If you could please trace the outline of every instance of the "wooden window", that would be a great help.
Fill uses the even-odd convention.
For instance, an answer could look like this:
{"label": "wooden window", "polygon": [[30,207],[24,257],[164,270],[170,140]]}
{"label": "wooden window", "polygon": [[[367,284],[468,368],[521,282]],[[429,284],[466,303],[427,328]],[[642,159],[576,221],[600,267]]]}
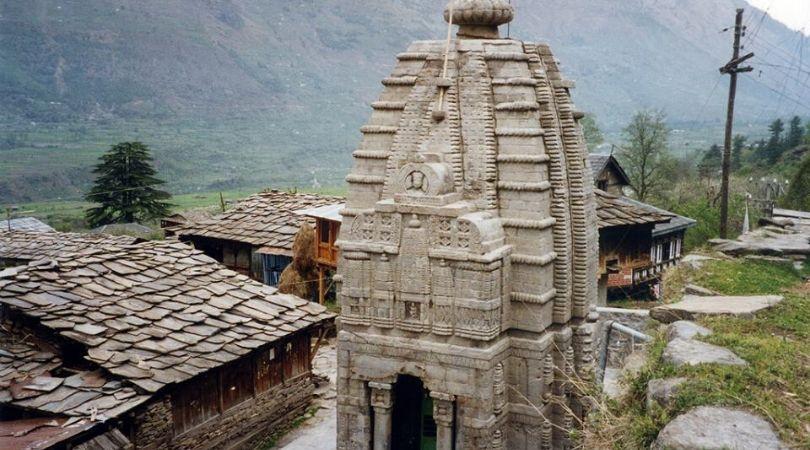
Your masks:
{"label": "wooden window", "polygon": [[283,376],[283,368],[282,359],[276,348],[269,348],[259,353],[256,358],[256,389],[257,393],[264,392],[281,383]]}
{"label": "wooden window", "polygon": [[176,434],[180,434],[197,426],[218,415],[220,411],[219,407],[220,403],[219,386],[217,373],[214,372],[186,383],[176,390],[171,396],[173,419]]}
{"label": "wooden window", "polygon": [[253,396],[254,381],[253,358],[243,358],[223,368],[221,372],[222,410],[226,411]]}
{"label": "wooden window", "polygon": [[284,360],[284,377],[286,381],[310,371],[309,365],[310,341],[308,333],[293,337],[293,338],[284,344],[285,355]]}
{"label": "wooden window", "polygon": [[330,243],[330,225],[327,221],[318,219],[317,223],[319,231],[320,242],[325,243]]}

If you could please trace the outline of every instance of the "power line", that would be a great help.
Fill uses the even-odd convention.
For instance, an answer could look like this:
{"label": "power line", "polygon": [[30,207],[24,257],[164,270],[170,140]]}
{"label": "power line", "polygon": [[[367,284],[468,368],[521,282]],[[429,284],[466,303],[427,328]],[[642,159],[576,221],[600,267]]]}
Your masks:
{"label": "power line", "polygon": [[784,99],[796,104],[810,111],[810,105],[805,104],[797,100],[787,96],[784,94],[769,86],[760,80],[753,77],[750,78],[760,84],[767,89],[779,95]]}

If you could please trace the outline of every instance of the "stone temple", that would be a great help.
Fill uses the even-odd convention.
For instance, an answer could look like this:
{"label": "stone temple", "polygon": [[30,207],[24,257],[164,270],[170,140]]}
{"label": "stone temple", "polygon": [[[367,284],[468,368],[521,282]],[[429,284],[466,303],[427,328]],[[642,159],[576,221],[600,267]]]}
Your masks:
{"label": "stone temple", "polygon": [[449,41],[416,41],[400,55],[366,126],[348,181],[350,186],[340,239],[341,257],[337,282],[341,309],[338,340],[338,449],[554,449],[572,446],[567,430],[576,428],[584,409],[578,384],[592,379],[592,339],[595,317],[590,308],[596,299],[597,229],[592,183],[582,132],[569,93],[574,83],[563,78],[548,45],[501,38],[497,26],[508,23],[515,13],[506,0],[454,0],[445,11],[445,19],[459,26],[457,36]]}

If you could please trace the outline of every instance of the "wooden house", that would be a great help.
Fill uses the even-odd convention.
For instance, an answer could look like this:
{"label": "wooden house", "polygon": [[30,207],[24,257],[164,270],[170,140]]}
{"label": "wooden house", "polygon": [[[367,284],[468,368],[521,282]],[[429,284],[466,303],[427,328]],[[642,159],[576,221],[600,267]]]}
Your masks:
{"label": "wooden house", "polygon": [[624,170],[619,164],[615,157],[611,155],[607,155],[589,154],[589,160],[594,180],[594,187],[609,194],[620,196],[624,196],[626,187],[630,186],[631,183],[628,176]]}
{"label": "wooden house", "polygon": [[[192,247],[179,242],[149,242],[125,244],[112,240],[86,245],[81,250],[64,253],[51,249],[50,256],[33,258],[29,264],[0,270],[0,312],[3,334],[0,338],[0,360],[5,368],[0,375],[0,430],[39,431],[31,435],[21,432],[18,436],[44,448],[53,444],[65,449],[86,439],[119,440],[118,448],[187,449],[253,447],[306,410],[315,387],[310,371],[313,339],[334,316],[321,306],[275,290],[226,268]],[[6,258],[20,261],[32,257],[31,252],[11,254],[19,233],[0,234],[0,253]],[[2,448],[22,448],[17,440]]]}
{"label": "wooden house", "polygon": [[316,258],[318,274],[318,297],[319,303],[323,304],[327,298],[334,298],[334,292],[331,288],[332,284],[332,278],[337,268],[339,253],[339,249],[336,243],[339,234],[342,217],[339,212],[345,207],[345,203],[336,203],[323,206],[297,211],[297,213],[315,220],[316,239]]}
{"label": "wooden house", "polygon": [[613,155],[588,155],[597,192],[597,205],[599,220],[600,248],[600,304],[604,304],[608,298],[645,297],[659,297],[661,273],[668,267],[675,265],[681,258],[686,230],[697,222],[692,220],[625,196],[624,192],[631,189],[629,178]]}
{"label": "wooden house", "polygon": [[626,199],[598,190],[594,190],[597,198],[597,211],[599,231],[599,305],[605,305],[609,297],[629,297],[650,292],[657,279],[656,265],[651,251],[653,244],[652,232],[656,225],[670,220],[673,216],[629,203]]}
{"label": "wooden house", "polygon": [[196,248],[235,271],[271,286],[277,286],[282,271],[292,262],[292,245],[294,238],[302,223],[307,222],[314,226],[314,219],[295,213],[300,210],[343,202],[343,198],[311,194],[295,193],[272,190],[251,196],[237,203],[231,210],[208,219],[189,223],[170,229],[180,241],[190,243]]}

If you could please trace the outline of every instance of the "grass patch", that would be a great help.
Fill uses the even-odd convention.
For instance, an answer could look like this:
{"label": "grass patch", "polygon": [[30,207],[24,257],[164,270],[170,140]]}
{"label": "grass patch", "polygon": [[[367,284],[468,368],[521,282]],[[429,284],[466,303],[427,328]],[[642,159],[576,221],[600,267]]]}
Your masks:
{"label": "grass patch", "polygon": [[738,259],[734,260],[712,261],[695,274],[694,282],[699,285],[727,295],[744,295],[775,294],[802,281],[802,276],[790,263],[747,259]]}
{"label": "grass patch", "polygon": [[[596,441],[616,449],[648,448],[665,424],[678,415],[700,405],[717,405],[741,408],[762,416],[772,424],[786,444],[794,448],[810,448],[810,350],[810,289],[802,280],[802,275],[789,264],[740,259],[728,261],[707,261],[700,270],[692,270],[686,280],[728,295],[761,294],[781,294],[786,297],[782,303],[750,320],[726,317],[700,319],[701,324],[713,330],[714,334],[703,340],[729,349],[750,363],[746,368],[711,365],[678,368],[661,362],[660,357],[667,343],[662,333],[658,334],[651,346],[648,364],[631,384],[630,395],[620,403],[614,403],[596,415],[601,428],[593,432]],[[668,408],[655,407],[648,412],[645,406],[646,388],[649,379],[683,376],[689,379]]]}

